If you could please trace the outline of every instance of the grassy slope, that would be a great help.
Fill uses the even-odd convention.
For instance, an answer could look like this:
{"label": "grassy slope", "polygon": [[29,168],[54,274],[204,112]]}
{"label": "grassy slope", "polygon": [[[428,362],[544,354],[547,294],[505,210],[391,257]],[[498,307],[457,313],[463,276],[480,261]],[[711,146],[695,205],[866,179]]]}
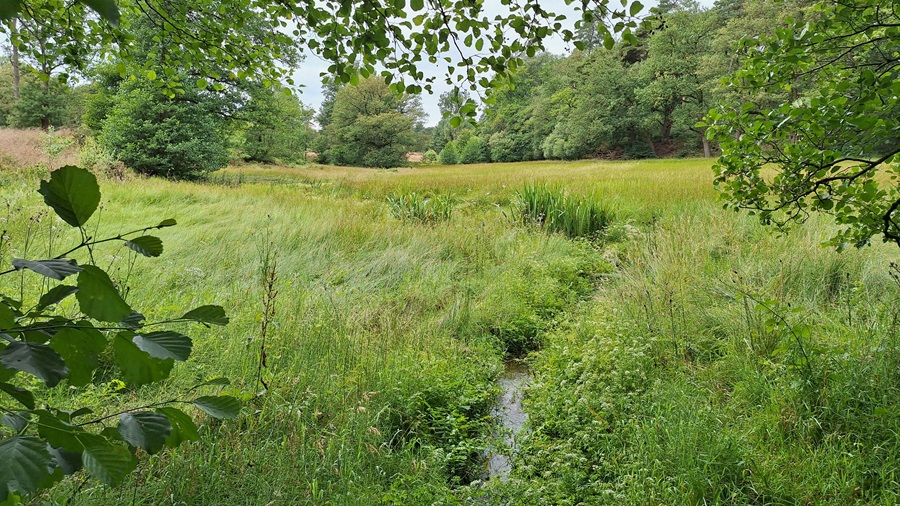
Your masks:
{"label": "grassy slope", "polygon": [[[208,428],[204,441],[145,461],[137,493],[149,503],[221,504],[374,503],[451,503],[488,493],[491,502],[548,504],[607,503],[658,504],[697,503],[894,502],[898,387],[893,322],[896,288],[886,272],[895,250],[882,246],[839,254],[818,247],[830,225],[818,219],[787,237],[773,237],[748,218],[722,211],[715,201],[708,161],[683,160],[626,163],[552,162],[371,171],[362,169],[249,167],[227,170],[213,178],[236,187],[141,181],[103,186],[108,203],[103,221],[112,231],[175,216],[181,225],[162,234],[167,248],[159,262],[140,262],[132,280],[134,305],[167,316],[186,306],[212,302],[225,305],[234,320],[225,330],[196,331],[196,357],[178,371],[168,387],[181,388],[201,376],[230,375],[244,391],[253,392],[261,305],[260,258],[270,242],[278,265],[277,324],[268,344],[270,394],[249,403],[243,420]],[[447,485],[475,477],[491,397],[490,380],[498,369],[504,343],[526,332],[543,336],[544,350],[533,358],[538,380],[529,395],[534,430],[509,484],[453,489]],[[546,180],[585,192],[598,190],[616,204],[620,220],[616,243],[602,249],[512,225],[508,204],[523,182]],[[454,195],[458,206],[450,222],[425,226],[391,219],[384,196],[406,190]],[[740,292],[763,301],[773,298],[808,310],[787,314],[789,325],[766,325],[772,315]],[[132,488],[85,490],[78,503],[130,502]],[[95,389],[80,394],[98,406],[134,401],[131,392]],[[3,195],[28,214],[36,203],[27,185],[4,184]],[[618,266],[589,301],[582,298],[608,261]],[[811,324],[801,352],[813,356],[808,367],[790,330]]]}

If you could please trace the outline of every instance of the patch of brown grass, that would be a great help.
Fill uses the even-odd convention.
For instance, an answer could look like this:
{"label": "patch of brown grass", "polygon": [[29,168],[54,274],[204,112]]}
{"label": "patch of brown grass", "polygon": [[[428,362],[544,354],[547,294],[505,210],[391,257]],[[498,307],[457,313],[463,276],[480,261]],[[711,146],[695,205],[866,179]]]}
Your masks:
{"label": "patch of brown grass", "polygon": [[[78,165],[78,156],[77,143],[73,142],[71,146],[62,153],[51,160],[45,147],[48,134],[38,129],[0,129],[0,170],[21,169],[41,165],[46,166],[52,163],[54,169],[68,164]],[[60,137],[72,136],[73,132],[69,130],[57,130],[53,135]]]}

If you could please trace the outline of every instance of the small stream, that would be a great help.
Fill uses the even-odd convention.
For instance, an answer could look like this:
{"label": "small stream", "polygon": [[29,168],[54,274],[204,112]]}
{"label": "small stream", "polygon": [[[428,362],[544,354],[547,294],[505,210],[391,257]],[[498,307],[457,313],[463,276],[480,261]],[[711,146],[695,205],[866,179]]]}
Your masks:
{"label": "small stream", "polygon": [[506,367],[498,382],[502,392],[492,412],[492,416],[496,419],[504,434],[504,447],[493,451],[489,451],[486,457],[486,468],[488,478],[506,481],[511,467],[510,459],[517,449],[516,436],[523,428],[529,415],[523,410],[522,399],[523,393],[531,378],[531,371],[523,361],[516,359],[511,359],[506,362]]}

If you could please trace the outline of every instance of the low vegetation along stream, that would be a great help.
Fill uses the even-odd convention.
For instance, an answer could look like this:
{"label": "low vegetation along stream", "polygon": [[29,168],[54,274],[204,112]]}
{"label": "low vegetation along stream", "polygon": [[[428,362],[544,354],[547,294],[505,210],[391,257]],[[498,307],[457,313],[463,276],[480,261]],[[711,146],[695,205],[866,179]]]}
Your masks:
{"label": "low vegetation along stream", "polygon": [[[201,439],[140,459],[140,471],[120,488],[107,488],[79,475],[62,481],[39,499],[64,504],[511,504],[894,504],[900,501],[898,438],[900,431],[900,305],[893,249],[881,245],[840,253],[819,246],[832,227],[818,217],[789,236],[772,236],[750,217],[723,211],[711,190],[709,161],[684,160],[631,163],[580,161],[416,168],[391,172],[325,167],[240,167],[227,170],[218,184],[178,183],[146,178],[102,181],[103,218],[88,226],[100,237],[174,217],[179,225],[160,231],[166,249],[160,259],[138,259],[128,279],[130,306],[160,320],[177,308],[219,303],[232,319],[228,326],[190,329],[194,352],[161,387],[126,388],[108,363],[97,386],[48,390],[49,404],[89,406],[98,417],[188,390],[200,379],[228,376],[233,383],[220,391],[242,398],[243,410],[236,420],[215,421],[196,411]],[[28,236],[30,254],[50,254],[77,237],[55,236],[52,219],[27,220],[45,208],[35,190],[43,172],[0,172],[0,195],[21,218],[7,219],[3,255],[20,255]],[[540,220],[544,204],[599,210],[587,213],[607,220],[602,229],[580,237],[578,220]],[[259,369],[263,311],[274,296],[275,308],[266,318],[266,367]],[[18,277],[5,276],[1,290],[19,293]],[[95,256],[113,264],[122,252],[97,249]],[[24,286],[24,299],[38,300],[40,286]],[[528,367],[504,358],[526,351]],[[261,396],[258,376],[269,386]],[[126,279],[125,265],[113,275]]]}

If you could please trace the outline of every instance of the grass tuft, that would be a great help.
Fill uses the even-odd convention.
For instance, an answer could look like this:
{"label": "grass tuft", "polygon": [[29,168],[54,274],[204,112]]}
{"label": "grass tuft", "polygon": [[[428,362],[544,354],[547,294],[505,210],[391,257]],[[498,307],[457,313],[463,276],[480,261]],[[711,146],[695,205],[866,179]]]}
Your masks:
{"label": "grass tuft", "polygon": [[526,224],[537,224],[550,231],[562,233],[571,238],[596,236],[604,231],[613,220],[613,213],[597,194],[586,195],[567,193],[562,187],[545,183],[529,183],[518,191],[518,207],[522,222]]}

